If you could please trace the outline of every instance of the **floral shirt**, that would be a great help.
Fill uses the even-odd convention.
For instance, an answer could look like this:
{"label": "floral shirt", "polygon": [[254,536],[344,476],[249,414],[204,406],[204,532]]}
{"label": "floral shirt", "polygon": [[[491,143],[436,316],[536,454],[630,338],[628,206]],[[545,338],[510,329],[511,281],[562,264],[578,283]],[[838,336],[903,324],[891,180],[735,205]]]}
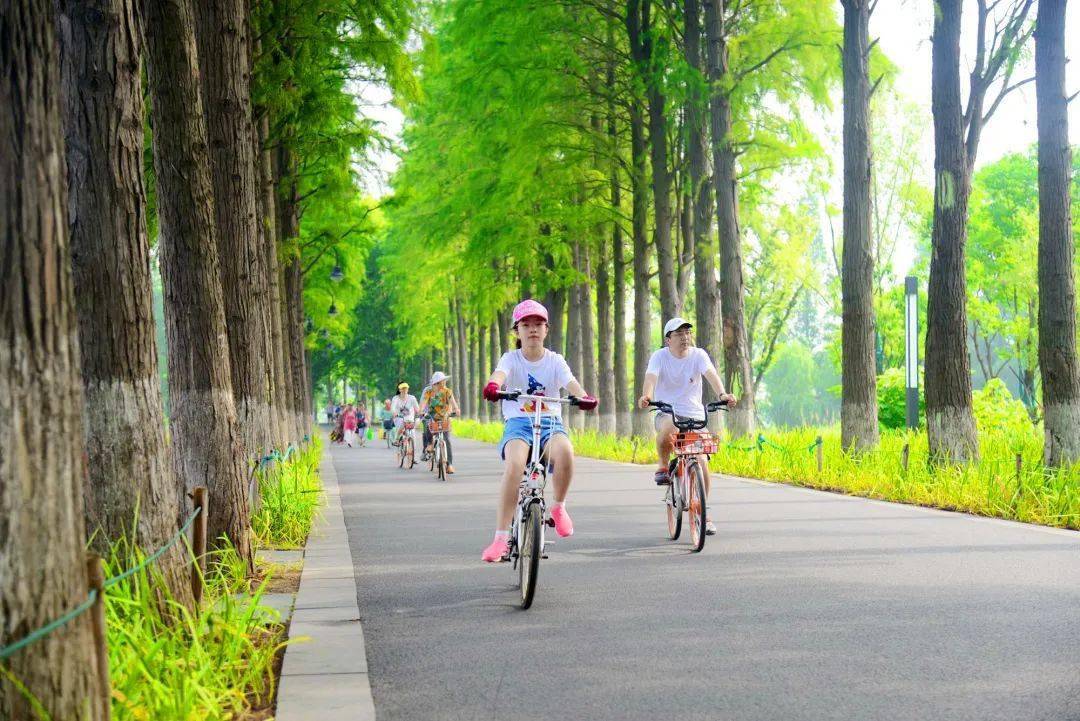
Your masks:
{"label": "floral shirt", "polygon": [[447,386],[440,389],[429,389],[424,392],[421,401],[421,406],[426,405],[433,415],[436,420],[443,421],[449,417],[451,410],[451,402],[453,397],[453,393]]}

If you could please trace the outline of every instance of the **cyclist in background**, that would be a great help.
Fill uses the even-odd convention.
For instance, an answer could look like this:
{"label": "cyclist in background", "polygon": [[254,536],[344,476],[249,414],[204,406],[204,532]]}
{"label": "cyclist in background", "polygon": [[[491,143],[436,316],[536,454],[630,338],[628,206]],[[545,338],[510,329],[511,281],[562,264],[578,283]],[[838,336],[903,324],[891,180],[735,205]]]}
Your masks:
{"label": "cyclist in background", "polygon": [[[734,405],[735,397],[725,392],[723,383],[706,351],[693,345],[692,324],[682,318],[676,317],[669,320],[664,327],[665,347],[651,354],[638,407],[647,408],[651,400],[667,402],[679,418],[704,420],[706,416],[702,400],[702,377],[707,380],[719,399]],[[654,418],[659,466],[653,478],[658,486],[671,484],[669,474],[669,460],[673,449],[671,435],[677,431],[669,414],[659,413]],[[710,490],[710,476],[707,463],[702,463],[706,496]],[[706,535],[714,535],[717,529],[711,519],[706,519]]]}
{"label": "cyclist in background", "polygon": [[395,428],[394,442],[396,443],[406,422],[415,422],[416,414],[419,409],[419,405],[415,396],[409,394],[409,385],[406,381],[398,384],[398,394],[394,396],[391,402],[391,411]]}
{"label": "cyclist in background", "polygon": [[[460,414],[460,409],[453,392],[447,385],[448,376],[440,371],[436,371],[431,377],[429,385],[422,394],[420,401],[421,406],[420,415],[424,416],[430,411],[434,421],[442,423],[448,421],[452,414]],[[446,474],[453,474],[453,453],[450,440],[450,432],[446,431],[444,437],[446,446],[447,462]],[[423,430],[424,448],[424,461],[432,451],[433,438],[426,422]]]}
{"label": "cyclist in background", "polygon": [[377,410],[376,414],[376,418],[380,423],[383,430],[383,439],[389,434],[393,428],[393,414],[391,410],[391,400],[387,398]]}
{"label": "cyclist in background", "polygon": [[[586,411],[596,408],[598,401],[585,392],[562,356],[543,347],[549,330],[547,309],[532,299],[520,302],[513,310],[512,321],[518,348],[503,355],[483,391],[483,397],[492,402],[502,401],[502,410],[505,421],[499,452],[505,463],[494,538],[481,556],[485,562],[498,562],[508,553],[510,525],[517,499],[520,480],[529,457],[533,433],[530,413],[535,412],[534,401],[513,401],[499,399],[500,388],[519,389],[530,395],[558,395],[563,388],[580,399],[579,407]],[[573,474],[573,449],[561,419],[561,405],[540,408],[544,419],[541,436],[548,463],[553,466],[554,503],[551,509],[551,516],[560,537],[573,535],[573,523],[564,505]]]}

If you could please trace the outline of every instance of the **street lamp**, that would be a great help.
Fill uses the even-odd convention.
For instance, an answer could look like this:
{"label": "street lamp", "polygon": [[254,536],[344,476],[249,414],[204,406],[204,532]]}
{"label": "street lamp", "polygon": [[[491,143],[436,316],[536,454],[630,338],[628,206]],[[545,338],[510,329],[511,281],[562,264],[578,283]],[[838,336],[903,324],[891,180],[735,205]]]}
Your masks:
{"label": "street lamp", "polygon": [[330,280],[336,283],[341,281],[343,279],[344,275],[343,271],[340,265],[335,264],[330,274]]}
{"label": "street lamp", "polygon": [[909,275],[905,280],[905,324],[906,396],[906,420],[908,429],[917,429],[919,424],[918,354],[918,309],[917,278]]}
{"label": "street lamp", "polygon": [[333,301],[330,305],[327,313],[329,317],[333,317],[338,314],[338,310],[335,303]]}

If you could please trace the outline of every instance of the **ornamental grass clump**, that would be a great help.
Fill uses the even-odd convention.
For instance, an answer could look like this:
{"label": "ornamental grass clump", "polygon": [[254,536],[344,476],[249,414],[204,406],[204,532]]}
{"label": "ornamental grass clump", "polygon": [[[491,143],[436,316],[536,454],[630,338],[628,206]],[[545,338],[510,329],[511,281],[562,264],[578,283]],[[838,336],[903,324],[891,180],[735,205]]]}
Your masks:
{"label": "ornamental grass clump", "polygon": [[302,548],[321,502],[322,486],[318,473],[318,467],[322,451],[322,440],[316,437],[307,447],[292,454],[286,459],[271,463],[263,468],[255,471],[260,499],[260,506],[252,515],[252,527],[258,540],[258,546],[266,548]]}

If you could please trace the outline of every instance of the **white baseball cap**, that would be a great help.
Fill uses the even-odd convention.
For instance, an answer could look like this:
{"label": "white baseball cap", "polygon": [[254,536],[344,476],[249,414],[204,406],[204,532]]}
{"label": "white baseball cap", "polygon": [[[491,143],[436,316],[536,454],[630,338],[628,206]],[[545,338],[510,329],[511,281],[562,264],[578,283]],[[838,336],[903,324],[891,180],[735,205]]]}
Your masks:
{"label": "white baseball cap", "polygon": [[433,385],[439,382],[447,380],[448,376],[444,373],[440,371],[436,371],[431,377],[429,383]]}
{"label": "white baseball cap", "polygon": [[692,328],[693,324],[680,317],[674,317],[667,322],[664,327],[664,336],[667,337],[673,332],[683,327],[688,327]]}

